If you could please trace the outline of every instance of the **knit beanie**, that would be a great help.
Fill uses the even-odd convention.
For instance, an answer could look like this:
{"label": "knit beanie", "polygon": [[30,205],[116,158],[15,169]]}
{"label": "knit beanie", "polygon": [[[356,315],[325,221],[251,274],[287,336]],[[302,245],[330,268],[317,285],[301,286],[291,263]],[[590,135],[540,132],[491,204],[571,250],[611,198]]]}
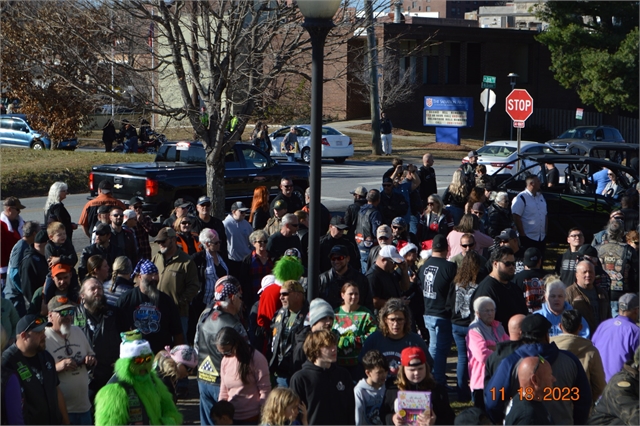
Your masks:
{"label": "knit beanie", "polygon": [[335,314],[333,309],[329,303],[319,297],[311,301],[309,311],[309,324],[311,327],[316,323],[322,319],[329,316],[330,317],[335,318]]}

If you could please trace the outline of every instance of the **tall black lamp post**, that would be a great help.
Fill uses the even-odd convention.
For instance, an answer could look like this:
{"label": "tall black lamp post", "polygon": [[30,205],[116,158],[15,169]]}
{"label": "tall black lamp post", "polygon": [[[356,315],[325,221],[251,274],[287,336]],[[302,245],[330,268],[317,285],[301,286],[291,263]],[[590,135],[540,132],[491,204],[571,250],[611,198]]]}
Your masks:
{"label": "tall black lamp post", "polygon": [[[519,75],[513,72],[508,74],[509,81],[510,81],[511,88],[512,92],[514,90],[516,85],[517,79]],[[513,120],[510,127],[510,140],[513,140]]]}
{"label": "tall black lamp post", "polygon": [[322,127],[323,93],[323,62],[325,41],[328,34],[334,24],[332,20],[340,5],[341,0],[298,0],[297,4],[305,19],[302,25],[310,34],[312,49],[312,84],[311,109],[310,193],[309,222],[308,284],[307,295],[309,302],[315,297],[318,286],[318,281],[320,273],[320,264],[318,243],[321,236],[320,224],[321,210],[320,204],[321,190],[321,149]]}

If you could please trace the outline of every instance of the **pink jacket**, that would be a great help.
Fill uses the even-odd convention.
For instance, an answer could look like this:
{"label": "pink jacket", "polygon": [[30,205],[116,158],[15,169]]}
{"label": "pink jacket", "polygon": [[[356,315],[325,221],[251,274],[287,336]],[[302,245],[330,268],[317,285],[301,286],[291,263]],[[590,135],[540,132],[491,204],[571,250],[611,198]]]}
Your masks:
{"label": "pink jacket", "polygon": [[[449,252],[447,258],[448,259],[462,252],[462,248],[460,245],[460,237],[465,234],[458,231],[452,230],[447,236],[447,240],[449,248]],[[485,234],[479,231],[475,231],[473,234],[475,240],[475,244],[474,249],[478,254],[482,255],[484,248],[488,248],[492,246],[494,242],[492,238]]]}
{"label": "pink jacket", "polygon": [[470,386],[471,390],[484,389],[484,382],[485,364],[487,359],[495,349],[496,343],[509,340],[509,337],[504,330],[502,324],[498,321],[494,320],[491,325],[493,335],[495,339],[489,340],[485,340],[479,330],[473,327],[473,322],[466,337],[467,351],[470,380]]}
{"label": "pink jacket", "polygon": [[245,420],[260,415],[261,408],[271,390],[269,370],[267,361],[263,354],[255,349],[251,365],[251,371],[248,377],[248,384],[243,384],[238,373],[238,361],[236,357],[223,357],[221,364],[221,379],[219,400],[226,400],[232,403],[235,409],[234,420]]}

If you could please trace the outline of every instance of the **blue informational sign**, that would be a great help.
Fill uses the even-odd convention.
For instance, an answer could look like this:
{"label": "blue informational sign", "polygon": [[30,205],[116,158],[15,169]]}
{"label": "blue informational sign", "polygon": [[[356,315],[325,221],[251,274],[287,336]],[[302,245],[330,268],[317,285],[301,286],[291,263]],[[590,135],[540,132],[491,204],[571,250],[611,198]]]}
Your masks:
{"label": "blue informational sign", "polygon": [[469,97],[439,97],[425,96],[424,103],[423,126],[448,127],[473,127],[473,99]]}

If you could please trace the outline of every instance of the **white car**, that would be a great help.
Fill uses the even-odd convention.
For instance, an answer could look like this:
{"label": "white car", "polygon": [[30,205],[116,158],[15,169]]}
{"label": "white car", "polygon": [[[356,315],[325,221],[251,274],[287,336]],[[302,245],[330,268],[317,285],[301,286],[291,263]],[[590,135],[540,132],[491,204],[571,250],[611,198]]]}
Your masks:
{"label": "white car", "polygon": [[[350,137],[331,127],[322,126],[322,158],[333,158],[336,163],[341,164],[349,157],[354,156],[354,147]],[[299,153],[296,154],[296,158],[301,159],[306,163],[310,163],[310,157],[311,125],[297,125],[296,130],[299,148]],[[286,157],[286,153],[282,149],[281,144],[286,134],[290,131],[290,127],[283,127],[274,132],[269,135],[272,145],[271,157]]]}
{"label": "white car", "polygon": [[[478,164],[485,165],[488,175],[501,174],[509,174],[514,175],[518,172],[517,153],[517,141],[505,140],[490,143],[478,149]],[[559,152],[545,144],[531,141],[521,141],[520,146],[520,154],[556,154]],[[559,172],[559,180],[562,184],[565,178],[564,174],[567,164],[554,164]],[[521,166],[523,169],[537,162],[524,159]],[[530,169],[531,173],[536,174],[540,173],[540,167],[535,167]],[[469,161],[469,157],[464,157],[462,161],[464,163]]]}

